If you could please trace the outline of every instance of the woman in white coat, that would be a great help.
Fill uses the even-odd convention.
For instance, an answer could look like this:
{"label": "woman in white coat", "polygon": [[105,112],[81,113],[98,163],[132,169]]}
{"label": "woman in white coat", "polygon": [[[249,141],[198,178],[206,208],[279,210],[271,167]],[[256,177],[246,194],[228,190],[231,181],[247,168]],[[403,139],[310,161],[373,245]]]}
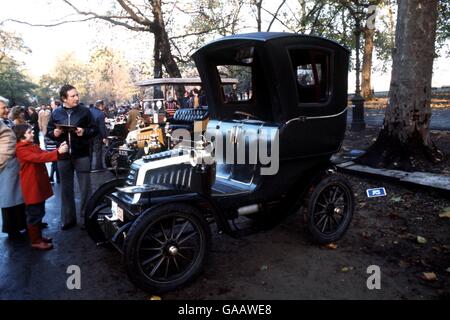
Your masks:
{"label": "woman in white coat", "polygon": [[0,96],[0,182],[0,206],[2,213],[2,232],[7,233],[12,238],[18,237],[23,234],[19,231],[26,229],[26,225],[25,206],[23,201],[19,175],[19,164],[15,157],[15,152],[16,138],[14,132],[2,120],[7,117],[8,110],[7,109],[8,100]]}

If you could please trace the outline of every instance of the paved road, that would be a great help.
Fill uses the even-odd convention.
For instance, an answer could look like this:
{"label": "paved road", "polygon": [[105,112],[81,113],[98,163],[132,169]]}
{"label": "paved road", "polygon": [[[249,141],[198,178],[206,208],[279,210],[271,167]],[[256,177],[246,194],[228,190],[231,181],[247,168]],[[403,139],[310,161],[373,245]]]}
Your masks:
{"label": "paved road", "polygon": [[[450,109],[432,109],[432,115],[430,128],[433,130],[443,130],[450,131]],[[382,125],[384,118],[384,109],[365,109],[365,121],[367,126],[373,126],[378,127]],[[351,111],[347,113],[348,124],[351,124],[352,118],[352,113]]]}

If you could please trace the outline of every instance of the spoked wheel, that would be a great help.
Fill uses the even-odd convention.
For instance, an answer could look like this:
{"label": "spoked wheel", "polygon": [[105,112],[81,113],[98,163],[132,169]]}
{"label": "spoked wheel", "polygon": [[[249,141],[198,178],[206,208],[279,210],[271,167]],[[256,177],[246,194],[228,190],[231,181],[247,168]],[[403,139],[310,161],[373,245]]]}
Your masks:
{"label": "spoked wheel", "polygon": [[350,186],[346,179],[339,175],[332,175],[326,177],[317,184],[310,193],[307,202],[307,217],[308,227],[315,240],[320,243],[329,243],[339,240],[345,233],[352,219],[354,208],[354,196]]}
{"label": "spoked wheel", "polygon": [[205,219],[199,210],[187,204],[169,204],[144,211],[132,225],[126,238],[124,248],[124,262],[128,275],[133,283],[141,289],[157,293],[169,291],[186,284],[199,274],[207,255],[210,231]]}
{"label": "spoked wheel", "polygon": [[90,237],[97,243],[101,243],[107,241],[107,239],[102,229],[101,225],[105,218],[107,216],[112,214],[111,209],[111,202],[106,196],[116,191],[116,187],[121,187],[125,185],[125,178],[119,178],[107,182],[100,186],[94,193],[88,201],[85,211],[85,223],[86,229]]}

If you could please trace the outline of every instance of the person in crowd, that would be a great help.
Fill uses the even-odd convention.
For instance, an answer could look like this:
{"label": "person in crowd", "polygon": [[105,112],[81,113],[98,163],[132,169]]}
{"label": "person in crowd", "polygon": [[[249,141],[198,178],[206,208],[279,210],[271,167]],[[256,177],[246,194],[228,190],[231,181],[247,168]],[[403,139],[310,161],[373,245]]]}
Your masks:
{"label": "person in crowd", "polygon": [[12,121],[13,125],[23,124],[27,124],[26,123],[24,110],[25,109],[19,106],[14,106],[11,110],[9,115],[9,119]]}
{"label": "person in crowd", "polygon": [[38,114],[38,119],[40,133],[41,131],[44,137],[45,136],[47,132],[47,128],[49,119],[51,114],[51,112],[47,106],[42,104],[41,109]]}
{"label": "person in crowd", "polygon": [[29,120],[28,123],[32,126],[34,134],[34,143],[38,145],[40,144],[39,139],[39,118],[35,108],[30,106],[30,107],[27,108],[27,112],[29,116]]}
{"label": "person in crowd", "polygon": [[17,158],[20,164],[20,176],[22,192],[26,207],[26,215],[28,234],[31,241],[31,248],[39,250],[48,250],[53,248],[52,239],[48,238],[42,236],[41,226],[42,220],[45,214],[45,201],[54,194],[49,181],[45,163],[55,161],[61,155],[69,151],[66,142],[61,143],[58,149],[51,152],[44,151],[38,145],[34,143],[34,130],[29,124],[20,124],[12,127],[17,139],[16,150]]}
{"label": "person in crowd", "polygon": [[203,108],[207,107],[207,100],[205,91],[202,89],[201,88],[199,95],[199,107]]}
{"label": "person in crowd", "polygon": [[132,108],[128,113],[128,116],[127,120],[126,127],[128,130],[128,131],[132,131],[137,129],[137,125],[140,118],[139,104],[134,104],[133,103]]}
{"label": "person in crowd", "polygon": [[193,91],[193,108],[196,109],[200,106],[199,90],[196,88],[194,88]]}
{"label": "person in crowd", "polygon": [[166,107],[166,111],[168,120],[169,122],[173,117],[176,111],[177,109],[178,111],[178,106],[175,100],[170,96],[167,101]]}
{"label": "person in crowd", "polygon": [[[98,129],[98,133],[94,137],[91,142],[91,152],[90,154],[92,167],[95,170],[100,170],[104,168],[103,163],[103,147],[106,142],[106,139],[108,135],[105,122],[105,112],[104,114],[105,106],[103,100],[97,100],[94,107],[90,109],[95,124]],[[96,160],[94,162],[91,160]]]}
{"label": "person in crowd", "polygon": [[61,181],[61,203],[64,204],[61,208],[61,214],[62,230],[66,230],[73,227],[77,224],[77,215],[74,196],[75,192],[74,187],[74,173],[76,172],[81,196],[80,199],[81,208],[80,212],[81,228],[84,229],[84,215],[87,202],[91,193],[90,166],[89,151],[90,147],[89,140],[95,136],[97,132],[89,109],[79,105],[79,95],[77,89],[70,84],[66,84],[60,90],[60,97],[64,106],[55,109],[52,113],[49,122],[47,136],[59,144],[66,140],[69,147],[69,152],[63,156],[59,158],[57,163]]}
{"label": "person in crowd", "polygon": [[15,156],[16,150],[16,138],[11,128],[12,123],[7,119],[8,115],[8,105],[9,101],[5,98],[0,96],[0,185],[0,206],[2,214],[2,232],[8,234],[9,239],[20,238],[24,235],[20,232],[26,229],[25,205],[23,200],[19,176],[19,164]]}
{"label": "person in crowd", "polygon": [[185,89],[183,97],[182,96],[179,100],[180,105],[180,108],[188,108],[189,106],[189,92],[186,90]]}

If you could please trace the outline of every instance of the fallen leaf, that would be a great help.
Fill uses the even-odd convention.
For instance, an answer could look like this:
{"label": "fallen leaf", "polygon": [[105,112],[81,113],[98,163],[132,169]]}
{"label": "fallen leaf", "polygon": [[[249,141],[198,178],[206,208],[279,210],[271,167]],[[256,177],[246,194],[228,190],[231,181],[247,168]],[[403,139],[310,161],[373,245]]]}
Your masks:
{"label": "fallen leaf", "polygon": [[268,266],[266,265],[262,265],[260,269],[261,271],[265,271],[268,270]]}
{"label": "fallen leaf", "polygon": [[446,269],[446,272],[449,272],[450,274],[450,267]]}
{"label": "fallen leaf", "polygon": [[353,267],[342,267],[341,270],[341,272],[348,272],[354,269]]}
{"label": "fallen leaf", "polygon": [[163,299],[159,296],[156,296],[154,295],[150,297],[149,300],[161,300]]}
{"label": "fallen leaf", "polygon": [[417,236],[417,242],[420,244],[426,244],[427,242],[426,238],[425,238],[421,236]]}
{"label": "fallen leaf", "polygon": [[399,265],[399,267],[404,268],[406,268],[410,266],[410,265],[409,263],[402,260],[400,260]]}
{"label": "fallen leaf", "polygon": [[400,216],[396,213],[389,213],[389,217],[394,220],[398,219],[399,217]]}
{"label": "fallen leaf", "polygon": [[362,234],[363,237],[367,239],[369,238],[371,234],[369,232],[363,231]]}
{"label": "fallen leaf", "polygon": [[433,281],[437,280],[437,277],[435,273],[433,272],[425,272],[423,273],[422,274],[422,279],[428,281]]}
{"label": "fallen leaf", "polygon": [[450,214],[450,208],[445,208],[448,209],[449,209],[449,210],[444,212],[444,213],[439,214],[439,217],[442,218],[450,218]]}
{"label": "fallen leaf", "polygon": [[338,245],[334,243],[330,243],[324,246],[328,249],[334,250],[338,248]]}
{"label": "fallen leaf", "polygon": [[397,197],[393,197],[392,196],[391,201],[396,202],[401,202],[402,201],[402,197],[398,196]]}

